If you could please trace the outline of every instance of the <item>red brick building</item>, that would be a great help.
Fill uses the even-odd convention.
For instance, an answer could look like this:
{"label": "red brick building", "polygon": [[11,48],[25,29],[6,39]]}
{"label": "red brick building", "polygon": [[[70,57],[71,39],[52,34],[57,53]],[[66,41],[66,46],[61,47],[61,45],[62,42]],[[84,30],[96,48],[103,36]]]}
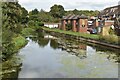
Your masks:
{"label": "red brick building", "polygon": [[80,15],[71,15],[71,14],[67,16],[64,16],[61,22],[62,23],[60,29],[65,30],[66,30],[67,24],[71,24],[70,25],[69,27],[73,27],[70,29],[75,32],[87,33],[88,21],[88,17],[84,15],[78,16]]}

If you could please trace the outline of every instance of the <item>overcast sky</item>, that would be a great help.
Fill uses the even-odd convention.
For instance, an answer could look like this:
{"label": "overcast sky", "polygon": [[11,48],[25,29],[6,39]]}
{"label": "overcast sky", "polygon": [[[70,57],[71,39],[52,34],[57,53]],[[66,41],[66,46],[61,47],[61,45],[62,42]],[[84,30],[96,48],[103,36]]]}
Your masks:
{"label": "overcast sky", "polygon": [[49,8],[55,4],[58,4],[63,6],[65,9],[66,10],[71,10],[75,9],[82,10],[102,10],[107,7],[118,5],[118,3],[120,0],[18,0],[20,4],[24,7],[29,11],[30,11],[36,8],[39,10],[43,9],[43,10],[48,11],[51,9]]}

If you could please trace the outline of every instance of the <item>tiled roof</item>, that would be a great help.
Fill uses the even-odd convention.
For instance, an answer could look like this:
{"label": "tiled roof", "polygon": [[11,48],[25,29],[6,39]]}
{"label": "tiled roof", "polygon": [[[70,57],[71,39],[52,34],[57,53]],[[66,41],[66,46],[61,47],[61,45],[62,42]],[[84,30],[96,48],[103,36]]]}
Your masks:
{"label": "tiled roof", "polygon": [[63,20],[73,20],[74,19],[75,20],[81,18],[88,18],[88,17],[82,14],[80,17],[80,15],[76,15],[72,14],[74,15],[69,14],[69,15],[63,17]]}
{"label": "tiled roof", "polygon": [[120,16],[120,5],[116,6],[115,6],[107,8],[100,12],[101,13],[97,16],[108,16],[116,14],[118,15],[119,14]]}
{"label": "tiled roof", "polygon": [[89,18],[83,14],[78,18],[85,19]]}

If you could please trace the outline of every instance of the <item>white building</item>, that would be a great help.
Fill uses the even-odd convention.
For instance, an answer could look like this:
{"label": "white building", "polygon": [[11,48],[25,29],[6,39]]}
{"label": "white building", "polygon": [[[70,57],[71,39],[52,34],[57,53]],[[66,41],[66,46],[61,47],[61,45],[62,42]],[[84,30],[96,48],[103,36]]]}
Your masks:
{"label": "white building", "polygon": [[58,28],[60,23],[45,23],[44,25],[45,27],[54,28]]}

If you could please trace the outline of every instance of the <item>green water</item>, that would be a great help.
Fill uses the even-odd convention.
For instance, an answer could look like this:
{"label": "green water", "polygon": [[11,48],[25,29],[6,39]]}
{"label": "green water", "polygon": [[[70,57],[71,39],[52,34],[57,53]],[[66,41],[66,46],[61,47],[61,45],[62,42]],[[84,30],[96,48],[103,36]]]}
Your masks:
{"label": "green water", "polygon": [[[118,50],[111,49],[109,50],[102,46],[96,45],[89,45],[81,42],[73,41],[61,38],[56,38],[49,35],[50,36],[40,36],[31,38],[27,38],[29,41],[27,45],[19,51],[18,55],[15,55],[20,57],[20,60],[22,64],[20,67],[21,67],[21,70],[17,71],[17,72],[14,76],[10,76],[10,77],[23,78],[118,78],[118,67],[119,55]],[[72,49],[77,50],[76,53],[75,53],[69,50],[74,50]],[[71,47],[73,48],[70,47],[74,45],[79,47],[75,48]],[[63,47],[65,47],[68,49],[63,49]],[[58,44],[61,43],[63,44]],[[4,77],[6,77],[5,75]]]}

